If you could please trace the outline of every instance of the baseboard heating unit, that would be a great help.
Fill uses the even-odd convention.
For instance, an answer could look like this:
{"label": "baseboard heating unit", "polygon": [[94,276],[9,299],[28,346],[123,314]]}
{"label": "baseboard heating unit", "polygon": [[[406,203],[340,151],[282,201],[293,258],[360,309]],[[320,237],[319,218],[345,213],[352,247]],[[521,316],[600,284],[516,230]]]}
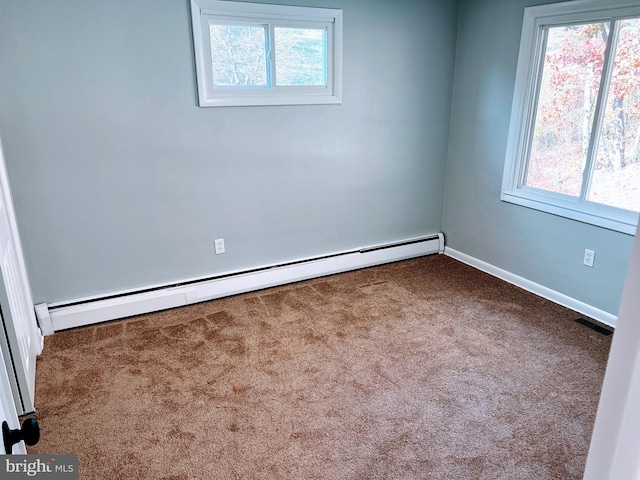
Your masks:
{"label": "baseboard heating unit", "polygon": [[411,239],[387,244],[364,247],[356,250],[335,253],[242,271],[228,272],[205,278],[195,279],[133,291],[121,292],[115,294],[61,303],[36,305],[36,312],[41,329],[46,336],[58,331],[151,312],[188,305],[242,293],[377,265],[433,254],[442,254],[444,250],[444,235],[439,233],[430,236]]}

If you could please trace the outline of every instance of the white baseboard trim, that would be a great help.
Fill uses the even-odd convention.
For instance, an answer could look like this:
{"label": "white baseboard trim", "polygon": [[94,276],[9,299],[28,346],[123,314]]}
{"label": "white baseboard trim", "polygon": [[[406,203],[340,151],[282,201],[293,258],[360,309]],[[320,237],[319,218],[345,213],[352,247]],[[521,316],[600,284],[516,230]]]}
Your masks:
{"label": "white baseboard trim", "polygon": [[444,237],[441,233],[428,237],[407,240],[391,244],[369,247],[354,251],[338,253],[328,256],[291,262],[284,265],[266,267],[246,272],[225,273],[213,278],[192,282],[186,285],[160,287],[152,291],[132,292],[87,300],[80,300],[54,305],[39,304],[37,310],[38,319],[41,325],[47,325],[46,334],[58,331],[191,304],[290,283],[431,254],[444,253]]}
{"label": "white baseboard trim", "polygon": [[546,299],[580,313],[605,324],[612,327],[616,326],[617,316],[592,306],[556,291],[548,288],[519,276],[449,247],[445,247],[444,253],[448,256],[519,287]]}

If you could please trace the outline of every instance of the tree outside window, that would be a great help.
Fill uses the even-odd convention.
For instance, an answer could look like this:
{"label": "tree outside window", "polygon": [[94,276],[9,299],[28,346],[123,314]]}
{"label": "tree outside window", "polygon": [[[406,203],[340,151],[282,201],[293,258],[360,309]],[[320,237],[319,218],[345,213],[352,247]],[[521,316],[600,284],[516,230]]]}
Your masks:
{"label": "tree outside window", "polygon": [[525,166],[524,182],[526,186],[577,197],[581,199],[628,210],[640,211],[640,20],[635,17],[618,20],[549,27],[545,28],[543,58],[533,126],[529,135],[528,161]]}

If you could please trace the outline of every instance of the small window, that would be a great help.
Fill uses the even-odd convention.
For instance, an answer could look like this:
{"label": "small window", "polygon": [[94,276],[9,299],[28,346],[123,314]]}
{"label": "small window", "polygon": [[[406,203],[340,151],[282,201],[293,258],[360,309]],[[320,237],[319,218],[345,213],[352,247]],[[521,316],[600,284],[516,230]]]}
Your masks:
{"label": "small window", "polygon": [[341,104],[342,42],[342,10],[211,0],[191,0],[194,43],[199,101],[200,106],[288,105],[303,104]]}
{"label": "small window", "polygon": [[503,200],[630,234],[635,233],[640,206],[640,7],[595,7],[596,3],[587,1],[556,4],[526,8],[513,104],[502,196]]}

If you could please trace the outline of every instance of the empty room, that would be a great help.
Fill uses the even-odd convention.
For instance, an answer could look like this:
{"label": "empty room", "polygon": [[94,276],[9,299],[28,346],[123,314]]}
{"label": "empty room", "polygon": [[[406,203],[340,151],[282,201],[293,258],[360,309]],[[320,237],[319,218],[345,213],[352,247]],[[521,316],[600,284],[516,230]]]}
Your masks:
{"label": "empty room", "polygon": [[[640,3],[636,0],[263,0],[250,2],[225,0],[1,0],[0,5],[0,212],[3,421],[4,451],[51,464],[80,479],[593,479],[638,480],[639,416],[630,405],[640,399],[639,326],[640,247],[634,246],[640,201]],[[12,472],[27,467],[3,456]]]}

